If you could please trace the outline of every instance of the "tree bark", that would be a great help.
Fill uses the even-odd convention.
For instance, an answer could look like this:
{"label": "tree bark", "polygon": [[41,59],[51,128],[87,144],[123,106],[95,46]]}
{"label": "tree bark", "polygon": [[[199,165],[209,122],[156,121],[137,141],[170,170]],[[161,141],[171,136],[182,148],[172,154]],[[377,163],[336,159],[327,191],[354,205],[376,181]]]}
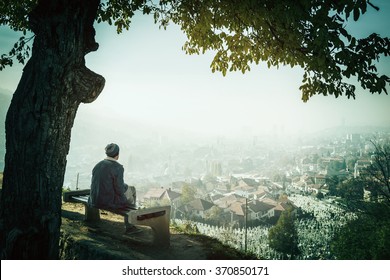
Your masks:
{"label": "tree bark", "polygon": [[97,50],[98,46],[94,39],[95,31],[93,26],[100,0],[41,0],[29,16],[31,28],[35,35],[31,58],[26,65],[8,111],[6,119],[6,152],[1,207],[0,212],[1,218],[0,222],[1,230],[0,242],[2,259],[57,259],[59,255],[59,242],[61,219],[61,198],[67,155],[69,150],[71,131],[78,107],[81,102],[86,103],[94,101],[103,89],[105,81],[103,77],[86,68],[84,56],[89,52]]}

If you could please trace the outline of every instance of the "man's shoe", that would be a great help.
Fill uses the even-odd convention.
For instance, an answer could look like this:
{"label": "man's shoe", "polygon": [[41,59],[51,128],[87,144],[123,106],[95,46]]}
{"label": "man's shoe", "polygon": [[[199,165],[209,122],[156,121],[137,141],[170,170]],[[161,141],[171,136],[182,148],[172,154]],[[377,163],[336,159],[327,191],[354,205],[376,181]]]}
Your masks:
{"label": "man's shoe", "polygon": [[140,208],[135,204],[131,204],[127,207],[130,209],[133,210],[137,210]]}

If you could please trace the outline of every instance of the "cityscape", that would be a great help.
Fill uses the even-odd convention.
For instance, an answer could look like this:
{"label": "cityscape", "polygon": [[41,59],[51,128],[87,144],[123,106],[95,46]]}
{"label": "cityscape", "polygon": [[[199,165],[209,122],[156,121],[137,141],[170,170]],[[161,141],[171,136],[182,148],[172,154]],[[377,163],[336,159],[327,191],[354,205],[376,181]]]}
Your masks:
{"label": "cityscape", "polygon": [[[261,134],[256,134],[244,125],[237,135],[232,134],[206,137],[184,131],[168,130],[145,126],[123,120],[115,126],[110,126],[110,119],[96,117],[92,118],[80,118],[75,122],[64,181],[64,190],[89,189],[93,165],[105,157],[104,150],[108,137],[95,138],[102,131],[120,145],[120,163],[124,166],[126,183],[136,187],[138,206],[143,207],[171,205],[171,224],[178,226],[191,226],[196,232],[216,238],[222,242],[237,249],[255,254],[257,258],[276,259],[292,258],[294,256],[282,254],[269,245],[269,234],[284,212],[296,211],[298,219],[296,223],[299,253],[294,254],[296,259],[336,259],[330,246],[337,233],[345,224],[356,219],[356,214],[343,205],[343,193],[338,189],[347,182],[359,179],[373,162],[375,153],[375,145],[387,145],[390,141],[390,128],[375,126],[347,126],[343,121],[337,126],[308,133],[291,134],[281,126],[276,126]],[[370,192],[366,187],[361,195],[362,200],[371,201]],[[1,150],[1,164],[3,169],[5,149],[3,144]],[[5,104],[11,100],[9,95],[0,95]],[[6,136],[2,129],[2,142]],[[0,113],[5,117],[5,110]]]}
{"label": "cityscape", "polygon": [[[328,194],[325,179],[336,176],[341,180],[345,180],[359,176],[359,171],[371,162],[370,156],[374,152],[374,148],[370,141],[386,142],[390,140],[390,132],[385,129],[376,132],[369,128],[364,133],[343,133],[347,128],[335,128],[332,136],[325,137],[315,136],[311,139],[297,139],[293,141],[275,140],[261,140],[257,137],[245,140],[234,140],[230,141],[221,137],[208,144],[181,144],[163,143],[161,138],[143,145],[125,146],[119,160],[124,167],[126,183],[137,187],[140,203],[144,195],[149,199],[157,199],[158,191],[151,198],[150,189],[157,189],[161,192],[169,189],[179,193],[184,185],[196,188],[198,198],[212,197],[214,192],[224,194],[232,192],[244,197],[252,197],[258,192],[266,191],[275,195],[282,190],[287,188],[297,191]],[[68,157],[68,164],[64,187],[72,189],[89,187],[92,168],[97,161],[104,157],[104,148],[90,145],[86,147],[82,146],[72,149]],[[87,150],[92,151],[88,153],[82,152]]]}
{"label": "cityscape", "polygon": [[[172,223],[179,225],[191,224],[197,232],[214,237],[239,250],[249,251],[260,257],[270,259],[282,259],[287,257],[269,247],[268,238],[270,228],[276,224],[282,213],[292,208],[301,213],[297,223],[300,254],[294,258],[303,259],[335,259],[330,249],[331,243],[337,231],[349,221],[355,218],[355,214],[344,207],[336,190],[337,185],[359,178],[366,168],[372,164],[375,151],[375,144],[385,144],[390,142],[390,132],[389,128],[367,127],[355,128],[340,126],[313,134],[300,137],[288,137],[278,132],[262,137],[256,136],[231,139],[221,136],[209,141],[196,139],[181,142],[158,135],[149,142],[135,143],[123,146],[119,161],[125,166],[125,182],[136,187],[139,206],[144,207],[163,205],[170,205]],[[77,189],[89,188],[92,166],[104,156],[102,147],[83,147],[80,141],[80,146],[71,148],[69,156],[65,188]],[[364,199],[370,201],[370,195],[368,190],[364,190]],[[87,149],[94,153],[84,153]]]}

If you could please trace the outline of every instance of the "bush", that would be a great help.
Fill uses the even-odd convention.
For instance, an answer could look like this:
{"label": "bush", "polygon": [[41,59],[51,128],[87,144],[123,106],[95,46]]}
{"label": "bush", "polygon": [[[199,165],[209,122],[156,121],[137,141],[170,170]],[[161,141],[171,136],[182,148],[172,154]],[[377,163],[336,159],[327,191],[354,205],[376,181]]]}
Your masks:
{"label": "bush", "polygon": [[342,228],[336,236],[331,245],[332,252],[338,259],[347,260],[375,260],[390,259],[390,222],[386,219],[379,219],[362,215],[357,219],[351,221]]}
{"label": "bush", "polygon": [[320,200],[324,198],[324,194],[322,192],[318,192],[317,196],[316,194],[317,199],[321,199]]}

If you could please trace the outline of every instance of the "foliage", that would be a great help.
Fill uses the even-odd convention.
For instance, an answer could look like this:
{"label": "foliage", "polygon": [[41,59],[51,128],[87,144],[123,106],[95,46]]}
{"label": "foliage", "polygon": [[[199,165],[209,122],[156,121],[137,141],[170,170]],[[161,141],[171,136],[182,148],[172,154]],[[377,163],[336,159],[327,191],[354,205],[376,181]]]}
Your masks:
{"label": "foliage", "polygon": [[[352,20],[357,21],[369,8],[379,10],[370,0],[314,1],[301,0],[297,1],[242,0],[210,1],[174,0],[161,0],[157,2],[146,0],[109,0],[101,2],[96,17],[98,23],[105,22],[116,27],[118,33],[130,28],[132,18],[138,10],[144,14],[152,14],[156,22],[165,29],[171,21],[179,25],[188,37],[182,49],[189,54],[196,54],[214,51],[215,55],[211,65],[212,72],[219,71],[224,75],[229,71],[249,71],[252,65],[265,61],[268,67],[284,65],[299,66],[304,69],[303,79],[300,88],[304,102],[316,94],[355,97],[355,85],[344,80],[355,75],[362,88],[374,93],[387,92],[386,87],[390,82],[389,76],[379,74],[375,63],[380,57],[390,55],[389,39],[373,33],[366,38],[354,38],[346,28],[347,23]],[[29,29],[28,14],[37,2],[37,0],[9,1],[0,2],[0,25],[7,25],[26,34]],[[11,65],[15,58],[21,63],[25,62],[29,55],[28,38],[22,37],[8,54],[1,54],[0,69]]]}
{"label": "foliage", "polygon": [[0,25],[9,25],[12,29],[22,31],[24,32],[28,30],[28,14],[38,2],[37,0],[11,1],[13,0],[4,0],[0,2]]}
{"label": "foliage", "polygon": [[346,166],[349,170],[353,170],[358,159],[356,156],[349,156],[351,157],[347,157],[346,160]]}
{"label": "foliage", "polygon": [[303,207],[299,207],[296,209],[296,213],[297,219],[301,220],[308,219],[314,219],[314,217],[313,213],[309,212],[310,211],[305,211],[305,210],[301,208]]}
{"label": "foliage", "polygon": [[348,207],[353,211],[357,211],[365,213],[370,212],[372,208],[372,204],[363,202],[364,194],[364,190],[368,191],[371,194],[369,198],[371,202],[384,205],[390,207],[390,143],[384,143],[380,144],[375,142],[372,142],[375,148],[371,158],[372,163],[367,167],[361,171],[359,177],[343,182],[339,183],[336,189],[332,189],[332,195],[336,195],[342,197],[347,207]]}
{"label": "foliage", "polygon": [[182,203],[185,204],[186,204],[194,200],[195,198],[196,193],[197,193],[196,189],[188,185],[184,185],[182,188],[182,194],[180,198]]}
{"label": "foliage", "polygon": [[220,220],[223,213],[223,210],[219,207],[214,205],[214,206],[211,207],[210,210],[207,211],[205,215],[206,220],[211,221],[218,221]]}
{"label": "foliage", "polygon": [[333,189],[332,195],[335,195],[340,197],[344,199],[347,204],[354,203],[354,202],[363,200],[364,196],[364,186],[361,180],[359,179],[349,179],[351,180],[344,181],[340,183],[339,184],[336,189]]}
{"label": "foliage", "polygon": [[327,170],[332,171],[338,171],[342,170],[346,168],[346,162],[345,160],[341,161],[337,160],[331,160],[328,165],[327,168]]}
{"label": "foliage", "polygon": [[377,74],[377,69],[373,61],[378,60],[381,55],[389,55],[389,39],[380,37],[376,32],[365,38],[359,39],[354,37],[344,28],[351,16],[356,22],[367,10],[367,4],[374,8],[370,1],[361,0],[325,1],[255,1],[251,0],[243,1],[234,0],[226,1],[209,1],[195,2],[191,0],[182,1],[163,1],[173,4],[167,16],[181,26],[188,38],[183,48],[188,54],[197,54],[212,50],[217,51],[211,65],[212,71],[220,71],[225,75],[227,71],[248,71],[253,63],[257,64],[263,61],[267,63],[268,67],[282,65],[299,66],[304,69],[303,82],[300,88],[302,92],[302,100],[307,101],[313,94],[333,95],[338,96],[344,94],[349,97],[355,98],[355,85],[344,82],[345,78],[356,76],[362,87],[373,93],[386,92],[386,86],[390,81],[389,77]]}
{"label": "foliage", "polygon": [[328,185],[329,193],[330,196],[336,196],[338,195],[338,191],[337,187],[339,183],[339,180],[337,176],[333,176],[331,177],[326,177],[326,184]]}
{"label": "foliage", "polygon": [[332,253],[336,256],[337,259],[360,259],[365,260],[390,259],[390,223],[388,215],[383,215],[387,218],[380,217],[374,218],[372,216],[362,215],[358,218],[350,221],[347,225],[340,229],[332,243],[331,246]]}
{"label": "foliage", "polygon": [[384,203],[390,206],[390,143],[384,143],[382,144],[371,141],[375,148],[375,152],[372,156],[372,164],[368,167],[366,169],[362,176],[363,176],[363,183],[367,189],[371,192],[373,200]]}
{"label": "foliage", "polygon": [[[350,221],[341,229],[332,243],[332,251],[338,259],[390,259],[390,253],[390,176],[390,147],[388,143],[380,144],[372,141],[375,151],[372,157],[372,164],[365,169],[360,175],[359,180],[352,180],[344,184],[343,193],[342,193],[348,208],[358,214],[358,218]],[[363,188],[371,192],[371,201],[362,201],[363,193]]]}
{"label": "foliage", "polygon": [[36,4],[37,0],[14,1],[10,0],[7,0],[0,2],[0,25],[8,25],[12,29],[16,31],[20,31],[24,34],[20,38],[14,45],[12,49],[7,53],[1,53],[0,60],[0,70],[2,70],[7,66],[13,66],[13,60],[16,59],[20,63],[24,64],[27,59],[30,55],[31,48],[28,43],[30,42],[33,36],[26,37],[27,33],[29,30],[28,18],[28,14]]}
{"label": "foliage", "polygon": [[290,256],[290,258],[295,258],[293,257],[299,254],[298,243],[298,235],[297,230],[295,226],[295,219],[293,211],[291,209],[283,212],[278,221],[277,224],[270,229],[268,237],[270,247],[284,254],[284,256]]}
{"label": "foliage", "polygon": [[337,176],[333,176],[333,177],[327,180],[329,191],[329,196],[336,196],[344,199],[347,204],[356,202],[357,201],[363,200],[364,196],[364,184],[360,178],[355,178],[349,179],[345,181],[340,181]]}
{"label": "foliage", "polygon": [[67,187],[63,186],[62,189],[62,193],[68,192],[71,191],[69,187]]}
{"label": "foliage", "polygon": [[181,224],[177,224],[173,219],[172,226],[175,230],[186,234],[195,235],[199,233],[199,231],[196,225],[192,222],[188,220]]}
{"label": "foliage", "polygon": [[322,192],[318,192],[316,196],[316,198],[321,200],[322,199],[324,198],[324,194]]}

